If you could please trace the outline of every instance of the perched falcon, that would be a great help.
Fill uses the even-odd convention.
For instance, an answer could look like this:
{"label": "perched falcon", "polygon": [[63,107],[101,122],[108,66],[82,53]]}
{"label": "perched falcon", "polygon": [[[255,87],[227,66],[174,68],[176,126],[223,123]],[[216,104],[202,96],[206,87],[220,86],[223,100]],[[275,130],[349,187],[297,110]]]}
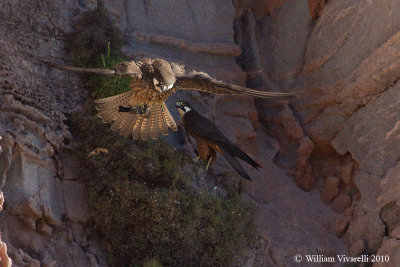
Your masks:
{"label": "perched falcon", "polygon": [[127,137],[131,135],[135,139],[147,140],[148,138],[157,139],[159,134],[168,135],[168,127],[174,131],[178,130],[176,124],[164,102],[178,89],[191,90],[197,90],[216,94],[239,95],[247,95],[256,97],[286,99],[294,97],[294,94],[277,92],[266,92],[247,88],[218,81],[212,78],[205,73],[194,71],[185,71],[185,67],[174,63],[169,64],[166,60],[143,58],[145,59],[119,63],[112,69],[82,68],[51,63],[40,60],[43,63],[55,68],[72,71],[105,75],[128,76],[133,77],[130,86],[132,90],[118,95],[96,100],[96,107],[104,123],[113,122],[111,128],[114,132],[120,130],[120,134]]}
{"label": "perched falcon", "polygon": [[188,135],[192,136],[197,140],[198,157],[206,161],[207,161],[206,170],[209,166],[217,157],[217,151],[224,156],[231,166],[243,177],[249,180],[252,180],[236,159],[236,157],[246,162],[257,169],[261,167],[257,163],[224,136],[214,124],[206,118],[201,115],[195,110],[185,101],[176,101],[176,106],[181,117],[183,125]]}

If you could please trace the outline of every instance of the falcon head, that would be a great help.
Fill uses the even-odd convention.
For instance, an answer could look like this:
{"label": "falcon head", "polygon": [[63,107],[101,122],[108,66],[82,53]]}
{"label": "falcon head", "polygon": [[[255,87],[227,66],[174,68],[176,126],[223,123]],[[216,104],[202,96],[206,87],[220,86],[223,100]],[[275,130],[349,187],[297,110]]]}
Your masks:
{"label": "falcon head", "polygon": [[154,69],[154,73],[153,82],[155,88],[161,92],[172,89],[176,80],[175,74],[173,72],[170,64],[167,62],[161,59],[157,59],[152,62],[152,64]]}
{"label": "falcon head", "polygon": [[180,100],[182,101],[177,101],[176,103],[176,107],[181,117],[183,117],[185,114],[186,113],[192,110],[192,108],[186,101]]}

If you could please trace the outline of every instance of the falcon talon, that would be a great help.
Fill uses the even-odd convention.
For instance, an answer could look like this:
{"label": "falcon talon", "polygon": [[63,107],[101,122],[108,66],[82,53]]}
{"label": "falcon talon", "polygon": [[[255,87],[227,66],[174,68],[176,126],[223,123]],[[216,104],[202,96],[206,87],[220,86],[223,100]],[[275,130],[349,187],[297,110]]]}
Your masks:
{"label": "falcon talon", "polygon": [[212,163],[213,157],[210,157],[208,160],[208,161],[205,167],[205,170],[208,171],[211,161]]}
{"label": "falcon talon", "polygon": [[119,106],[118,112],[130,112],[131,108],[132,107]]}
{"label": "falcon talon", "polygon": [[119,106],[118,112],[127,113],[135,114],[140,115],[146,115],[149,113],[150,109],[146,104],[145,105],[127,106]]}
{"label": "falcon talon", "polygon": [[149,114],[150,110],[150,109],[146,104],[142,106],[140,106],[139,113],[141,115],[145,115]]}

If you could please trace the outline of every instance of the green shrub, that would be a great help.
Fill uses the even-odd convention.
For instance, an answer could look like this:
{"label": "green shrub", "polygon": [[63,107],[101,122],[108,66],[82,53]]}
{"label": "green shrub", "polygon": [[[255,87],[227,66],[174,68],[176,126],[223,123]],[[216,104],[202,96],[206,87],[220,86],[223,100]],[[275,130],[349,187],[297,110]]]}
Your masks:
{"label": "green shrub", "polygon": [[[93,116],[75,115],[72,119],[72,129],[75,139],[80,140],[76,157],[81,162],[80,177],[85,184],[89,194],[89,206],[97,229],[109,245],[110,263],[117,266],[140,266],[147,258],[156,258],[161,264],[169,266],[228,266],[237,260],[242,249],[252,237],[253,209],[237,197],[225,198],[204,193],[198,193],[188,185],[187,177],[183,174],[182,168],[188,164],[195,170],[200,167],[183,154],[161,141],[143,142],[134,142],[119,136]],[[88,157],[91,151],[102,146],[109,152]],[[87,114],[86,110],[80,114]],[[192,179],[199,178],[194,175]]]}
{"label": "green shrub", "polygon": [[145,264],[144,262],[143,267],[162,267],[162,266],[156,259],[153,259],[145,261]]}
{"label": "green shrub", "polygon": [[[104,241],[109,253],[109,263],[114,266],[231,266],[238,260],[243,249],[253,237],[253,208],[244,202],[235,194],[231,197],[224,197],[196,191],[195,187],[198,170],[204,167],[194,163],[181,151],[176,150],[161,140],[153,140],[146,142],[129,140],[112,131],[96,117],[92,101],[89,100],[82,111],[71,116],[71,128],[77,148],[76,157],[80,164],[79,175],[88,193],[89,209],[95,228]],[[70,36],[71,40],[70,50],[76,64],[81,66],[100,67],[111,67],[125,59],[118,48],[118,34],[107,20],[105,9],[100,9],[82,17],[82,25],[75,24],[76,34]],[[118,94],[129,89],[129,79],[93,75],[87,76],[89,88],[97,98]],[[96,148],[105,148],[107,152],[89,156]],[[107,33],[103,39],[98,36],[99,32]],[[193,169],[193,173],[188,173],[187,169]]]}
{"label": "green shrub", "polygon": [[[120,77],[100,75],[87,75],[89,89],[92,91],[92,95],[97,99],[115,95],[131,90],[130,86],[131,78],[129,77]],[[110,42],[107,47],[106,53],[101,55],[94,67],[101,68],[111,68],[119,63],[127,60],[120,51],[115,52],[111,52]]]}
{"label": "green shrub", "polygon": [[[107,10],[100,5],[97,9],[85,13],[77,20],[73,23],[74,32],[68,36],[66,43],[66,48],[69,52],[72,63],[77,66],[84,67],[107,68],[111,68],[119,63],[127,60],[120,51],[120,47],[122,43],[121,38],[121,34],[111,21],[108,16]],[[122,93],[130,90],[129,84],[131,79],[128,77],[117,77],[91,74],[86,76],[89,88],[95,98],[102,98]]]}
{"label": "green shrub", "polygon": [[71,59],[74,65],[82,67],[92,67],[99,61],[99,56],[107,51],[108,44],[110,44],[112,51],[119,51],[122,41],[121,34],[110,19],[107,11],[100,3],[95,10],[83,13],[78,19],[74,21],[72,25],[75,31],[67,37],[65,45]]}

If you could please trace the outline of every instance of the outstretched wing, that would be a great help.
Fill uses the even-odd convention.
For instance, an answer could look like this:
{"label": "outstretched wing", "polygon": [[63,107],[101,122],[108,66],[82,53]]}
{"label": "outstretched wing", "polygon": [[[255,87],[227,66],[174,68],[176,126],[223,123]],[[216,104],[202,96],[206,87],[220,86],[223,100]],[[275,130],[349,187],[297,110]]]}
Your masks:
{"label": "outstretched wing", "polygon": [[295,97],[296,95],[291,93],[275,92],[267,92],[248,88],[226,83],[215,79],[211,77],[208,74],[201,72],[192,71],[188,73],[177,73],[176,80],[174,87],[178,89],[189,90],[195,90],[202,91],[215,94],[226,94],[233,95],[242,94],[256,97],[265,98],[270,98],[289,99]]}
{"label": "outstretched wing", "polygon": [[38,59],[40,62],[51,67],[53,67],[58,69],[77,72],[81,73],[92,74],[106,75],[110,76],[114,75],[123,76],[133,76],[133,77],[142,75],[142,74],[139,68],[135,63],[134,61],[128,62],[122,62],[115,66],[114,69],[91,68],[84,68],[66,65],[58,64],[50,62],[45,61],[41,59]]}

